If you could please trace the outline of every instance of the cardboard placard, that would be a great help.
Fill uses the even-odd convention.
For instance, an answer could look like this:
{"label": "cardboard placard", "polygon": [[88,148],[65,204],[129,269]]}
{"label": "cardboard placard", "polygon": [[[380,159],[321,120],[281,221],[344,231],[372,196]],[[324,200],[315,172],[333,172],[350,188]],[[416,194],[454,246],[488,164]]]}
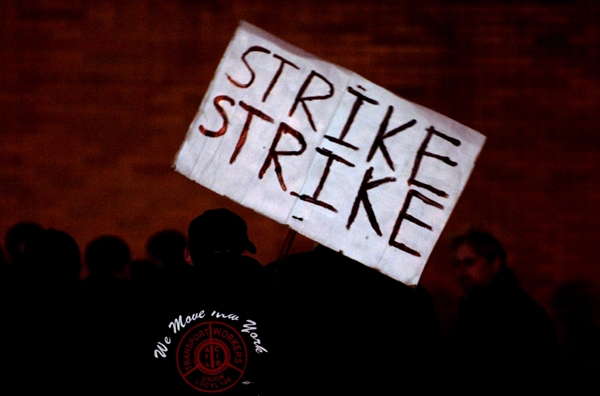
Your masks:
{"label": "cardboard placard", "polygon": [[486,138],[477,132],[435,112],[405,100],[345,69],[312,56],[243,21],[226,51],[174,163],[176,171],[210,189],[281,223],[314,240],[408,285],[417,284],[425,264],[465,185]]}

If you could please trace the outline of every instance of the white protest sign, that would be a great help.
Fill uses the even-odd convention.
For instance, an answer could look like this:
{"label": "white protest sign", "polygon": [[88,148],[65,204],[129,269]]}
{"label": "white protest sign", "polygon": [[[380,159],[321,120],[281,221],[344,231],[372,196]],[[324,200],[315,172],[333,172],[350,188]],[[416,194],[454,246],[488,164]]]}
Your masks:
{"label": "white protest sign", "polygon": [[428,109],[405,100],[349,71],[308,54],[243,21],[226,51],[174,163],[175,170],[206,187],[279,222],[324,245],[409,285],[417,284],[425,264],[465,185],[485,140],[483,135]]}

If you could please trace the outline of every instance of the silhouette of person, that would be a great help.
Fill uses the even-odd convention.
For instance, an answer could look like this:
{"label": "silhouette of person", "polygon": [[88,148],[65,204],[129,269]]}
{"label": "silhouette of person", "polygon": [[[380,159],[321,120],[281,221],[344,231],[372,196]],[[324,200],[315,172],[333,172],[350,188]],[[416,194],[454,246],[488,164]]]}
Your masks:
{"label": "silhouette of person", "polygon": [[[146,277],[151,285],[150,287],[155,286],[157,281],[162,283],[164,287],[177,287],[177,279],[185,276],[185,272],[189,270],[189,266],[184,257],[184,252],[187,245],[187,239],[183,234],[175,230],[165,230],[157,233],[148,240],[146,250],[154,266],[149,266],[150,263],[146,263]],[[143,276],[140,265],[137,269],[137,274],[134,274],[132,268],[132,277],[139,276]]]}
{"label": "silhouette of person", "polygon": [[[207,211],[190,222],[188,230],[188,244],[182,251],[187,263],[187,271],[182,271],[172,280],[166,280],[153,291],[161,296],[160,301],[139,311],[145,313],[140,328],[146,340],[140,352],[148,364],[143,372],[150,391],[182,394],[197,394],[201,392],[217,392],[224,395],[236,394],[249,395],[267,394],[268,383],[264,377],[269,361],[269,334],[265,319],[263,289],[261,281],[262,266],[247,254],[256,254],[256,248],[248,237],[246,224],[242,218],[227,209],[216,209]],[[150,384],[147,378],[154,379]]]}
{"label": "silhouette of person", "polygon": [[82,282],[84,299],[86,308],[83,318],[85,344],[81,345],[86,350],[87,363],[83,376],[85,383],[97,392],[107,392],[116,389],[127,392],[135,390],[135,384],[131,376],[131,364],[134,360],[135,328],[134,306],[131,286],[126,273],[130,259],[130,249],[124,240],[116,236],[108,235],[99,237],[90,242],[85,251],[85,258],[90,273]]}
{"label": "silhouette of person", "polygon": [[32,271],[31,267],[34,260],[33,254],[40,243],[40,239],[44,230],[39,224],[30,222],[24,222],[13,225],[6,234],[5,244],[8,256],[7,280],[6,285],[6,292],[10,294],[13,290],[17,290],[21,289],[23,283],[27,283]]}
{"label": "silhouette of person", "polygon": [[387,394],[416,391],[433,391],[434,385],[428,378],[434,377],[442,346],[442,334],[429,293],[421,286],[412,288],[324,246],[318,246],[312,251],[287,256],[280,264],[274,263],[267,267],[278,266],[277,271],[269,267],[270,273],[277,273],[273,283],[275,295],[273,299],[277,316],[275,324],[277,361],[274,378],[278,380],[278,393],[287,395],[322,394]]}
{"label": "silhouette of person", "polygon": [[449,337],[449,364],[455,369],[452,373],[457,387],[467,390],[484,392],[498,390],[504,390],[527,386],[539,390],[549,385],[557,363],[557,341],[553,324],[544,309],[535,302],[519,285],[514,273],[506,266],[506,253],[500,242],[489,233],[473,230],[455,239],[453,243],[454,265],[458,281],[466,296],[461,300],[456,324]]}
{"label": "silhouette of person", "polygon": [[[22,238],[18,255],[13,255],[20,263],[15,265],[25,265],[27,277],[20,279],[18,288],[13,288],[8,300],[9,310],[6,316],[8,335],[2,338],[9,341],[3,355],[10,363],[5,369],[6,381],[33,393],[51,388],[59,388],[67,392],[78,389],[80,360],[78,337],[81,331],[79,318],[80,306],[79,272],[81,265],[80,249],[74,239],[67,233],[53,229],[45,230],[34,228],[35,238]],[[44,361],[33,377],[27,367],[32,360]]]}
{"label": "silhouette of person", "polygon": [[130,250],[126,242],[117,236],[107,235],[95,239],[88,244],[85,253],[86,262],[89,270],[89,274],[84,281],[87,287],[96,287],[105,288],[124,287],[124,282],[128,278],[126,270],[131,259]]}
{"label": "silhouette of person", "polygon": [[40,244],[32,255],[34,258],[32,264],[34,275],[43,285],[50,286],[53,290],[58,291],[62,288],[71,288],[79,285],[80,280],[81,260],[81,253],[78,245],[74,239],[67,233],[54,229],[43,230],[42,236],[39,240]]}
{"label": "silhouette of person", "polygon": [[183,234],[176,230],[164,230],[157,233],[150,238],[147,244],[147,251],[151,258],[155,260],[162,268],[178,268],[185,267],[186,263],[184,257],[184,251],[187,244],[186,238]]}
{"label": "silhouette of person", "polygon": [[23,223],[18,223],[11,227],[7,233],[6,238],[6,247],[9,258],[12,265],[17,265],[22,262],[25,261],[29,252],[29,248],[32,242],[37,240],[44,229],[39,224],[30,222],[21,222]]}
{"label": "silhouette of person", "polygon": [[571,394],[583,395],[584,394],[595,395],[600,393],[600,385],[597,380],[597,376],[600,369],[600,298],[597,285],[587,279],[564,283],[557,289],[552,297],[552,306],[561,330],[562,351],[561,349],[561,375]]}

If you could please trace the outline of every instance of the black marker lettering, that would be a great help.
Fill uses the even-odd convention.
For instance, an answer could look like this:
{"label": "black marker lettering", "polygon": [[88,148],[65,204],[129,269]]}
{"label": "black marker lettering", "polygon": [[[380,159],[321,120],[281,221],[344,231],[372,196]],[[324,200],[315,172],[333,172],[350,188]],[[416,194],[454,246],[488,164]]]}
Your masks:
{"label": "black marker lettering", "polygon": [[351,144],[337,138],[331,136],[325,135],[324,134],[324,138],[333,142],[341,145],[348,148],[352,149],[356,151],[360,149],[359,148]]}
{"label": "black marker lettering", "polygon": [[396,181],[396,178],[390,177],[373,181],[371,181],[373,170],[373,166],[366,171],[358,193],[353,205],[346,227],[349,230],[356,217],[361,202],[362,202],[368,217],[370,224],[379,236],[382,236],[382,234],[368,196],[368,190],[375,188],[383,184]]}
{"label": "black marker lettering", "polygon": [[[334,86],[324,77],[320,74],[312,70],[311,72],[303,84],[299,91],[291,108],[289,113],[289,117],[293,116],[294,113],[298,104],[301,103],[304,110],[307,116],[313,131],[317,131],[311,114],[305,102],[315,100],[324,100],[329,98],[333,96],[334,92]],[[319,78],[323,81],[328,85],[330,89],[328,94],[322,95],[310,96],[304,97],[302,96],[310,84],[312,80],[315,76]]]}
{"label": "black marker lettering", "polygon": [[246,56],[252,52],[260,52],[270,54],[270,51],[262,47],[258,46],[253,46],[246,51],[241,57],[242,60],[250,72],[251,76],[249,81],[245,84],[240,83],[232,79],[232,77],[227,74],[229,81],[238,87],[243,88],[247,88],[251,86],[254,81],[255,77],[255,73],[246,60]]}
{"label": "black marker lettering", "polygon": [[299,67],[294,64],[291,62],[281,57],[276,54],[272,55],[281,61],[280,65],[269,86],[265,92],[263,97],[262,102],[265,102],[272,89],[278,80],[282,73],[285,65],[287,64],[299,70]]}
{"label": "black marker lettering", "polygon": [[[271,145],[269,152],[261,169],[259,172],[259,178],[262,179],[265,173],[269,168],[272,160],[275,164],[275,170],[281,187],[283,191],[287,191],[287,189],[283,178],[281,165],[280,165],[278,157],[281,156],[299,156],[306,150],[306,143],[301,133],[282,122],[279,127]],[[284,133],[293,136],[300,144],[301,148],[297,151],[277,151],[276,148],[281,138]]]}
{"label": "black marker lettering", "polygon": [[458,164],[447,157],[446,157],[426,151],[428,145],[433,135],[438,136],[446,140],[455,146],[460,146],[461,142],[457,139],[448,136],[438,131],[432,126],[427,129],[427,134],[417,153],[411,175],[410,179],[408,180],[408,184],[424,188],[442,197],[448,197],[447,193],[432,186],[416,180],[416,176],[418,172],[422,158],[422,157],[426,156],[438,159],[439,160],[450,166],[454,167]]}
{"label": "black marker lettering", "polygon": [[320,206],[337,213],[337,209],[331,205],[325,202],[317,200],[322,190],[330,171],[330,168],[335,160],[353,168],[355,165],[340,157],[334,154],[330,151],[322,148],[315,148],[318,153],[328,157],[328,159],[323,173],[318,186],[312,196],[304,195],[300,195],[295,192],[291,192],[290,194],[297,197],[302,200]]}
{"label": "black marker lettering", "polygon": [[343,141],[348,133],[358,111],[364,102],[366,102],[378,106],[379,102],[373,99],[367,97],[359,92],[355,90],[351,87],[348,87],[348,92],[356,96],[356,100],[354,103],[348,118],[344,127],[340,135],[339,139]]}
{"label": "black marker lettering", "polygon": [[410,189],[406,197],[404,204],[395,224],[389,241],[390,246],[395,247],[414,256],[421,257],[420,253],[402,243],[397,242],[396,239],[399,233],[402,222],[405,219],[431,231],[433,227],[407,213],[409,207],[412,199],[414,197],[421,199],[424,203],[443,210],[444,208],[442,205],[428,198],[416,190]]}
{"label": "black marker lettering", "polygon": [[225,95],[221,95],[214,98],[213,102],[215,107],[223,119],[223,124],[221,128],[217,131],[212,131],[208,130],[202,125],[199,126],[199,131],[206,136],[211,137],[218,137],[223,135],[226,133],[228,125],[228,119],[226,114],[223,108],[219,104],[220,101],[224,100],[228,102],[233,106],[236,103],[233,99]]}
{"label": "black marker lettering", "polygon": [[388,132],[386,132],[387,127],[392,114],[394,109],[393,106],[389,106],[387,113],[382,122],[380,128],[367,157],[367,162],[371,161],[377,149],[379,148],[385,159],[390,168],[395,171],[392,161],[385,145],[384,140],[397,134],[415,125],[417,120],[412,120]]}
{"label": "black marker lettering", "polygon": [[248,114],[244,125],[239,139],[235,149],[232,155],[230,160],[230,164],[233,164],[244,145],[246,141],[248,132],[254,115],[262,119],[269,122],[273,123],[275,121],[273,119],[259,110],[253,107],[248,105],[242,101],[238,102],[242,108],[248,112]]}
{"label": "black marker lettering", "polygon": [[[356,151],[360,149],[359,148],[349,143],[344,141],[344,139],[348,133],[352,125],[356,115],[358,111],[364,102],[370,103],[376,105],[380,104],[377,101],[367,97],[355,90],[351,87],[347,87],[349,92],[357,97],[354,103],[347,120],[345,125],[343,128],[339,138],[334,137],[326,135],[323,137],[333,142],[352,149]],[[365,89],[359,85],[358,87],[363,90]]]}

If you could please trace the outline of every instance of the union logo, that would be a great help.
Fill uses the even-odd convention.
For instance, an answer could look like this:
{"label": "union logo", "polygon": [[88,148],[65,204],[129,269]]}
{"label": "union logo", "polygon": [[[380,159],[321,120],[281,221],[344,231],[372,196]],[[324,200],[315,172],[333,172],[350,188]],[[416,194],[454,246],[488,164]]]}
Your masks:
{"label": "union logo", "polygon": [[245,344],[239,333],[232,327],[224,323],[214,321],[201,323],[192,328],[182,337],[177,350],[177,367],[182,378],[191,386],[200,391],[214,393],[223,391],[232,387],[239,381],[245,371],[248,357]]}

